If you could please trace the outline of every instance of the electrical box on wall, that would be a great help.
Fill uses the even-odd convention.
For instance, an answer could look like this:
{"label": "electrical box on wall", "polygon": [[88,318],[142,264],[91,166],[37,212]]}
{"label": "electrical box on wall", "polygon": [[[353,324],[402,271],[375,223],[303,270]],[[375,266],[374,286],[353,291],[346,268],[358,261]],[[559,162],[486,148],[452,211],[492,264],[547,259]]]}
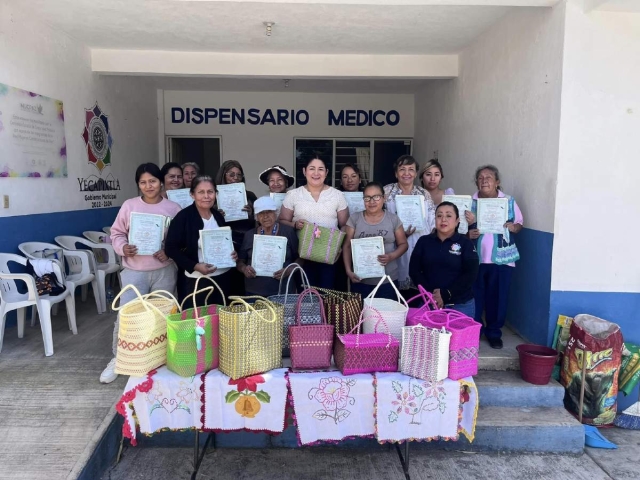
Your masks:
{"label": "electrical box on wall", "polygon": [[3,208],[9,208],[9,197],[8,195],[4,195],[3,198]]}

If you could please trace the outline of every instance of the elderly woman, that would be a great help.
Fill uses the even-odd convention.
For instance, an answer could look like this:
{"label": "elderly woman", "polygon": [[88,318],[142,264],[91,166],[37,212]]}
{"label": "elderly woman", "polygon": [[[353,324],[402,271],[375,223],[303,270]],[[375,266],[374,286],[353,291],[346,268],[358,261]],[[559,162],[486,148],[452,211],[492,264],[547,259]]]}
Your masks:
{"label": "elderly woman", "polygon": [[[225,293],[229,293],[231,280],[230,268],[218,268],[214,265],[205,262],[200,241],[200,231],[215,229],[226,225],[223,217],[214,207],[216,196],[215,185],[211,177],[202,175],[195,178],[192,182],[190,190],[194,203],[180,211],[171,222],[167,236],[166,245],[167,254],[175,261],[183,275],[178,278],[181,284],[178,290],[180,303],[188,295],[194,292],[196,281],[199,276],[212,276]],[[216,290],[209,299],[208,304],[222,304],[222,293]],[[203,305],[207,294],[201,294],[196,300],[197,305]],[[193,305],[193,297],[186,303],[185,309]],[[232,259],[237,261],[237,255],[235,251],[230,255]],[[208,286],[207,282],[202,286]]]}
{"label": "elderly woman", "polygon": [[[289,267],[294,263],[301,263],[298,254],[298,240],[295,230],[291,227],[277,222],[276,209],[276,203],[268,196],[264,196],[257,199],[254,203],[255,214],[258,224],[256,228],[245,233],[244,240],[239,251],[237,269],[245,276],[245,287],[247,295],[269,296],[278,294],[280,279],[288,275]],[[285,237],[287,241],[285,260],[283,268],[276,271],[272,277],[257,276],[252,264],[252,260],[255,235],[260,235]]]}
{"label": "elderly woman", "polygon": [[[347,276],[351,281],[351,291],[361,294],[363,298],[369,295],[381,279],[375,278],[360,279],[353,271],[351,243],[351,239],[357,239],[382,236],[384,244],[384,251],[377,259],[379,263],[385,267],[385,272],[393,281],[397,283],[398,273],[397,261],[407,250],[407,241],[402,223],[397,216],[384,210],[385,197],[382,185],[376,182],[369,182],[364,190],[365,211],[355,213],[349,217],[345,228],[346,236],[343,251],[343,258]],[[397,296],[392,286],[388,283],[384,283],[377,292],[378,297],[396,300]]]}
{"label": "elderly woman", "polygon": [[[424,203],[424,208],[426,215],[425,220],[426,228],[418,231],[415,225],[404,225],[408,246],[407,253],[398,259],[398,285],[401,290],[415,289],[409,274],[409,264],[411,255],[418,240],[421,236],[428,234],[432,231],[435,223],[435,206],[431,197],[425,189],[414,184],[419,169],[419,165],[415,158],[409,155],[402,155],[394,164],[395,175],[397,179],[396,183],[385,185],[384,190],[387,209],[392,213],[397,214],[395,199],[397,195],[415,195],[420,197]],[[412,296],[410,292],[406,294]]]}
{"label": "elderly woman", "polygon": [[436,209],[436,228],[434,232],[419,239],[411,256],[410,263],[410,275],[415,285],[420,285],[427,291],[432,293],[439,308],[445,307],[457,310],[473,319],[475,311],[473,287],[478,271],[478,256],[473,242],[456,231],[460,222],[458,207],[452,203],[443,201]]}
{"label": "elderly woman", "polygon": [[[492,348],[499,349],[503,347],[501,330],[506,321],[507,305],[510,283],[515,263],[520,257],[513,238],[510,234],[515,234],[521,231],[523,227],[523,216],[513,197],[504,194],[500,187],[500,176],[499,171],[494,165],[485,165],[478,168],[475,173],[475,181],[478,191],[473,195],[472,212],[466,212],[466,217],[469,223],[469,238],[476,241],[478,254],[480,259],[479,270],[474,290],[475,300],[475,320],[482,324],[482,314],[485,313],[485,322],[483,331]],[[476,218],[478,200],[490,198],[508,198],[508,219],[504,226],[505,230],[504,234],[483,234],[477,229]]]}
{"label": "elderly woman", "polygon": [[166,190],[175,190],[179,189],[184,188],[183,179],[183,174],[182,167],[178,163],[170,162],[163,165],[161,171],[163,178],[164,188],[163,197],[167,198]]}
{"label": "elderly woman", "polygon": [[[288,191],[283,203],[279,219],[282,224],[301,230],[307,222],[330,228],[341,228],[346,224],[348,217],[348,209],[343,193],[325,183],[328,173],[328,169],[324,161],[317,156],[307,160],[303,173],[307,182],[304,186]],[[335,266],[311,261],[304,261],[304,268],[312,286],[333,288],[335,275]]]}
{"label": "elderly woman", "polygon": [[295,181],[294,177],[289,174],[288,173],[285,168],[279,165],[275,165],[265,170],[260,174],[259,178],[262,183],[268,186],[269,189],[269,193],[284,193],[293,185]]}
{"label": "elderly woman", "polygon": [[[176,216],[180,211],[180,206],[162,197],[162,185],[165,177],[158,166],[152,163],[145,163],[138,167],[135,174],[135,180],[141,195],[125,201],[122,205],[111,229],[111,239],[115,252],[122,257],[123,269],[121,273],[121,285],[134,285],[142,295],[158,290],[174,291],[176,286],[176,266],[166,252],[166,246],[151,255],[139,255],[137,246],[129,243],[130,218],[132,213],[139,213],[159,215],[170,219]],[[100,380],[103,384],[112,382],[119,376],[115,372],[115,360],[119,323],[117,319],[114,328],[112,349],[114,356],[100,376]],[[129,289],[120,297],[120,304],[124,305],[136,297],[136,293]]]}
{"label": "elderly woman", "polygon": [[190,188],[192,180],[200,173],[200,168],[198,164],[194,162],[187,162],[182,165],[184,188]]}
{"label": "elderly woman", "polygon": [[363,191],[361,175],[359,168],[353,164],[346,164],[341,171],[341,181],[340,190],[344,192],[352,192]]}
{"label": "elderly woman", "polygon": [[439,187],[444,176],[442,167],[437,159],[431,159],[420,169],[419,176],[422,185],[430,195],[433,201],[435,206],[439,205],[442,201],[443,195],[455,195],[454,190],[451,188],[444,190]]}

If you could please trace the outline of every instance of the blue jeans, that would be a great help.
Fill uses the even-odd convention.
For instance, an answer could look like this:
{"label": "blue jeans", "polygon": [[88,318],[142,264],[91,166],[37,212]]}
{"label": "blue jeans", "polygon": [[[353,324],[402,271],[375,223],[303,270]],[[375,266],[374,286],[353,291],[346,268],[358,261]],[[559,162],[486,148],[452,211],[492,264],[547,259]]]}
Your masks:
{"label": "blue jeans", "polygon": [[471,318],[475,318],[475,300],[471,299],[465,303],[454,304],[450,305],[445,305],[445,309],[446,308],[452,309],[464,314]]}
{"label": "blue jeans", "polygon": [[[381,285],[376,294],[376,298],[382,298],[394,300],[398,301],[398,297],[392,286],[387,281],[382,285]],[[369,295],[377,285],[370,285],[366,284],[359,282],[361,283],[351,283],[351,293],[360,293],[363,299]],[[397,284],[394,280],[394,283],[397,289]]]}
{"label": "blue jeans", "polygon": [[502,335],[501,329],[505,324],[506,320],[508,299],[510,283],[514,267],[505,265],[487,264],[480,264],[478,273],[474,287],[475,305],[475,320],[482,324],[482,315],[484,310],[485,316],[485,325],[482,331],[488,339],[493,338],[500,339]]}

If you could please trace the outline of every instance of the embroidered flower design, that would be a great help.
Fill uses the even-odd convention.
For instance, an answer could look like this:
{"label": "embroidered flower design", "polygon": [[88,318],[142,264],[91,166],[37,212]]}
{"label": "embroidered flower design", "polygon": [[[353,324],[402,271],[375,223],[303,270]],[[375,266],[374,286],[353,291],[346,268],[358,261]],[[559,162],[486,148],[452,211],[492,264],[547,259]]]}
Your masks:
{"label": "embroidered flower design", "polygon": [[392,405],[397,406],[396,410],[398,414],[402,412],[403,408],[406,414],[413,414],[417,413],[417,404],[413,401],[416,398],[407,392],[403,392],[402,394],[398,393],[396,394],[397,400],[392,401]]}
{"label": "embroidered flower design", "polygon": [[352,413],[344,408],[349,404],[354,405],[356,400],[349,395],[351,387],[355,385],[356,381],[352,379],[347,380],[337,377],[330,377],[320,379],[318,388],[313,388],[309,390],[308,395],[309,400],[314,399],[322,405],[323,409],[316,411],[312,416],[318,420],[323,420],[329,418],[333,419],[336,424],[344,420]]}
{"label": "embroidered flower design", "polygon": [[155,383],[151,390],[147,393],[147,400],[153,403],[161,399],[163,395],[163,393],[160,387],[160,382],[155,382]]}
{"label": "embroidered flower design", "polygon": [[245,390],[248,390],[252,392],[256,392],[257,388],[257,384],[265,383],[264,377],[261,375],[254,375],[256,376],[246,377],[235,380],[230,379],[228,385],[237,385],[237,391],[241,392]]}
{"label": "embroidered flower design", "polygon": [[192,398],[195,399],[196,397],[195,391],[191,388],[184,382],[180,382],[180,390],[176,393],[176,397],[180,398],[182,402],[186,403],[190,402]]}
{"label": "embroidered flower design", "polygon": [[258,384],[266,383],[263,375],[256,375],[254,376],[241,378],[236,380],[230,379],[228,385],[235,385],[237,389],[228,391],[224,398],[226,403],[235,403],[235,409],[237,413],[246,418],[254,418],[259,412],[261,408],[261,403],[270,403],[270,397],[269,393],[263,390],[257,390]]}
{"label": "embroidered flower design", "polygon": [[444,389],[443,382],[429,382],[415,383],[411,380],[404,384],[398,381],[392,381],[392,386],[393,390],[396,395],[396,400],[392,401],[393,408],[388,415],[388,421],[391,423],[398,420],[398,416],[402,414],[411,415],[411,419],[410,424],[421,425],[421,416],[423,411],[430,411],[439,409],[443,414],[446,406],[445,401],[446,394]]}

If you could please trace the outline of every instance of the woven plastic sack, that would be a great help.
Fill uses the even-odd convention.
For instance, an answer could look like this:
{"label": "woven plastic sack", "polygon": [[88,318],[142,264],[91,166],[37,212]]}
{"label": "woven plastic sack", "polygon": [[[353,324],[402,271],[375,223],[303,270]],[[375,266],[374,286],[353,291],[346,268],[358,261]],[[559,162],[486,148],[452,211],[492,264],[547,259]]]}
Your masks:
{"label": "woven plastic sack", "polygon": [[438,329],[443,327],[452,333],[449,348],[449,378],[455,380],[478,374],[479,345],[481,325],[472,318],[458,311],[450,309],[441,309],[423,313],[423,317],[407,320],[407,326],[420,324],[428,327]]}
{"label": "woven plastic sack", "polygon": [[322,295],[324,309],[329,323],[335,327],[336,334],[346,334],[352,331],[359,322],[362,309],[362,296],[358,293],[350,293],[316,287],[316,290]]}
{"label": "woven plastic sack", "polygon": [[401,372],[416,378],[433,382],[444,380],[448,376],[449,362],[449,347],[452,333],[446,331],[443,326],[439,329],[427,328],[419,324],[402,328],[402,335]]}
{"label": "woven plastic sack", "polygon": [[[265,298],[257,296],[249,297],[232,297],[230,305],[219,309],[220,327],[220,355],[219,370],[226,375],[235,380],[243,377],[263,373],[282,366],[282,342],[284,309],[282,305],[277,305]],[[247,303],[248,299],[257,299],[253,305]]]}
{"label": "woven plastic sack", "polygon": [[306,325],[313,325],[322,323],[321,313],[322,303],[321,298],[319,299],[312,295],[304,295],[302,303],[300,307],[300,311],[298,314],[298,301],[302,294],[289,293],[290,282],[295,272],[299,272],[302,278],[302,285],[305,290],[311,288],[307,277],[303,269],[300,265],[296,265],[291,271],[287,280],[286,285],[285,294],[281,294],[282,288],[283,278],[280,279],[280,284],[278,294],[268,297],[269,300],[284,307],[283,332],[283,350],[282,355],[286,357],[290,355],[289,340],[289,327],[296,324],[299,318],[301,324]]}
{"label": "woven plastic sack", "polygon": [[[363,333],[373,333],[376,325],[378,321],[377,314],[380,314],[384,319],[391,334],[400,341],[402,341],[402,328],[405,326],[407,313],[409,308],[407,303],[402,296],[389,276],[385,275],[381,279],[377,285],[367,297],[363,301]],[[389,282],[397,294],[397,301],[384,298],[376,298],[375,296],[379,288],[385,281]]]}
{"label": "woven plastic sack", "polygon": [[[320,295],[315,289],[307,289],[299,296],[297,308],[297,320],[296,324],[289,327],[291,362],[293,368],[298,369],[325,369],[331,367],[331,361],[334,333],[334,327],[326,323],[326,318]],[[320,306],[320,311],[321,325],[305,325],[301,323],[302,311],[302,306],[307,296],[317,297],[316,298]]]}
{"label": "woven plastic sack", "polygon": [[329,228],[306,222],[303,228],[298,232],[299,242],[299,256],[304,259],[326,264],[334,264],[337,260],[339,256],[341,247],[346,234],[337,228]]}
{"label": "woven plastic sack", "polygon": [[[119,324],[115,371],[119,374],[141,377],[146,375],[150,371],[166,363],[167,339],[166,316],[178,311],[179,306],[177,301],[170,292],[162,291],[156,291],[144,296],[132,285],[126,285],[114,300],[112,306],[113,310],[119,312]],[[128,289],[133,289],[138,297],[122,306],[116,306],[120,296]]]}
{"label": "woven plastic sack", "polygon": [[[400,342],[390,333],[382,316],[378,313],[378,322],[382,322],[388,333],[377,333],[377,323],[376,327],[376,333],[363,334],[353,333],[338,335],[334,345],[334,358],[337,368],[345,375],[360,373],[366,373],[398,371],[398,363]],[[361,318],[360,322],[352,330],[358,333],[360,325],[365,319]]]}
{"label": "woven plastic sack", "polygon": [[[206,372],[218,367],[219,361],[219,324],[218,305],[208,305],[208,299],[214,291],[214,287],[209,287],[198,289],[200,280],[204,278],[214,283],[222,294],[223,302],[226,306],[224,294],[215,281],[209,277],[202,276],[197,279],[194,291],[182,301],[181,309],[189,298],[193,298],[193,303],[197,307],[183,310],[179,313],[167,315],[167,368],[181,376],[187,377]],[[204,305],[199,307],[195,304],[198,293],[208,292]]]}

